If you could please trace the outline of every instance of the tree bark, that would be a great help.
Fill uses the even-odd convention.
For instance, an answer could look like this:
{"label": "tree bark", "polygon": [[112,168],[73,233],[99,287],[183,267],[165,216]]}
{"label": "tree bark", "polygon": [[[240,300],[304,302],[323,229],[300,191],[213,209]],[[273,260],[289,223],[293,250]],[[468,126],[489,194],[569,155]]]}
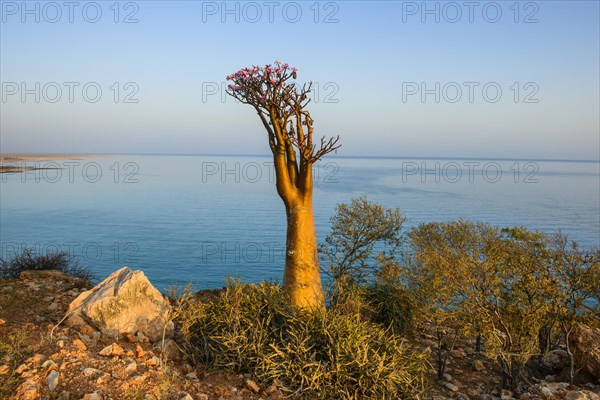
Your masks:
{"label": "tree bark", "polygon": [[298,200],[289,205],[286,204],[287,224],[286,260],[283,284],[283,290],[289,297],[292,305],[299,308],[318,309],[324,307],[324,299],[319,268],[316,235],[311,196]]}

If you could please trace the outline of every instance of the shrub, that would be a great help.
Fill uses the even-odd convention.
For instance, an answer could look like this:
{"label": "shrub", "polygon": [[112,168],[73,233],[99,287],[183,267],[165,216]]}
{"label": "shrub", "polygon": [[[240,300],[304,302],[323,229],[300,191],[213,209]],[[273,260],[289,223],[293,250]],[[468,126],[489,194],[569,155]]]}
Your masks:
{"label": "shrub", "polygon": [[396,334],[407,330],[412,325],[413,313],[412,303],[408,293],[404,288],[397,284],[390,282],[377,281],[367,288],[366,295],[366,299],[373,308],[373,313],[372,317],[373,321],[381,324],[392,329]]}
{"label": "shrub", "polygon": [[334,285],[341,281],[345,284],[364,284],[370,281],[374,274],[378,273],[382,266],[395,259],[397,250],[402,243],[402,228],[406,219],[398,209],[385,208],[379,203],[371,202],[364,196],[359,198],[353,198],[350,204],[338,204],[335,215],[331,219],[331,232],[320,246],[320,252],[327,267],[322,270],[333,279]]}
{"label": "shrub", "polygon": [[462,325],[462,331],[475,331],[485,339],[485,350],[490,357],[496,359],[503,373],[503,386],[517,388],[523,377],[524,367],[529,359],[538,352],[538,334],[546,326],[549,314],[552,310],[552,301],[556,296],[556,282],[549,272],[548,238],[542,234],[517,227],[500,229],[487,224],[457,221],[453,222],[422,224],[410,233],[411,255],[406,270],[407,279],[420,307],[419,316],[426,318],[438,327],[438,331],[443,332],[444,326],[455,327]]}
{"label": "shrub", "polygon": [[[278,285],[263,282],[259,285],[246,285],[230,280],[221,296],[215,302],[203,303],[191,302],[181,320],[181,326],[188,343],[187,348],[195,360],[205,363],[209,368],[251,373],[261,382],[274,383],[305,398],[368,399],[414,398],[423,390],[426,368],[425,355],[409,351],[399,339],[381,326],[362,319],[358,303],[348,307],[344,301],[338,301],[337,305],[325,311],[309,313],[290,307]],[[360,297],[354,297],[355,302],[360,303]]]}
{"label": "shrub", "polygon": [[80,265],[78,261],[65,252],[54,252],[43,255],[36,254],[32,249],[24,248],[21,252],[14,255],[12,259],[6,260],[0,257],[0,278],[9,279],[14,279],[19,278],[21,272],[33,270],[37,271],[44,270],[57,270],[72,276],[82,278],[91,281],[95,279],[94,274],[86,267]]}

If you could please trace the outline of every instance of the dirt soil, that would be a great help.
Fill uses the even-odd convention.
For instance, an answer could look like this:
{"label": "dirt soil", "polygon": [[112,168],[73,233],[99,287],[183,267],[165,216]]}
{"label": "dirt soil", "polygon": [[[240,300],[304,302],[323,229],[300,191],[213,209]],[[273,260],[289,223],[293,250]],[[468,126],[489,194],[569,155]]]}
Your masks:
{"label": "dirt soil", "polygon": [[[131,399],[220,400],[283,399],[290,394],[275,386],[253,381],[251,376],[207,372],[202,366],[194,366],[176,346],[169,346],[164,352],[160,344],[150,344],[147,338],[134,337],[118,341],[94,331],[78,331],[61,323],[71,301],[91,286],[87,281],[58,273],[24,272],[18,280],[0,280],[0,399],[83,399],[88,400]],[[434,336],[423,333],[409,340],[414,347],[431,352],[430,389],[425,399],[439,400],[450,399],[519,399],[549,398],[541,392],[553,394],[551,398],[572,400],[599,399],[600,387],[590,383],[585,386],[576,386],[555,382],[551,376],[539,386],[538,392],[517,396],[508,391],[500,390],[499,372],[493,362],[474,350],[474,341],[463,339],[450,354],[445,379],[438,382],[434,370],[437,344]],[[217,290],[200,292],[199,297],[207,302],[219,295]]]}

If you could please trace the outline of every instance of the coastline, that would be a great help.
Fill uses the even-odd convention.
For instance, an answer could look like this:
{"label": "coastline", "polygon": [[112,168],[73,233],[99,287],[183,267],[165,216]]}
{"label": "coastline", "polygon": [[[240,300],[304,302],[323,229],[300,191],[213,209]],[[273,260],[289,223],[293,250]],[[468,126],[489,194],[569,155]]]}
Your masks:
{"label": "coastline", "polygon": [[46,161],[69,160],[75,160],[87,158],[106,157],[111,157],[114,155],[106,154],[65,154],[59,153],[55,154],[39,153],[0,153],[0,163],[34,162]]}
{"label": "coastline", "polygon": [[70,160],[81,160],[87,158],[111,157],[114,155],[104,154],[62,154],[10,153],[6,153],[4,154],[0,154],[0,173],[15,173],[33,170],[50,169],[56,169],[49,167],[42,167],[27,165],[25,163],[33,163],[49,161]]}

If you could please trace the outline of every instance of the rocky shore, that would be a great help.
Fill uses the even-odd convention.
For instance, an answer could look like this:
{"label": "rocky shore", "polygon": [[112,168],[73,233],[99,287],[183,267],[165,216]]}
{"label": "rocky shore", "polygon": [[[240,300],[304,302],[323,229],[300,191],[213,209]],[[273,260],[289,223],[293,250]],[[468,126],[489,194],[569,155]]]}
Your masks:
{"label": "rocky shore", "polygon": [[[168,300],[151,285],[142,273],[121,268],[92,290],[90,282],[55,271],[27,271],[22,273],[20,279],[0,280],[0,399],[83,399],[87,400],[110,399],[213,399],[217,400],[282,399],[291,394],[274,385],[265,385],[252,380],[252,376],[208,372],[200,365],[195,365],[181,350],[181,335],[168,317]],[[600,399],[600,386],[591,377],[589,382],[572,385],[561,381],[565,360],[564,354],[557,350],[538,362],[544,378],[533,385],[534,389],[518,395],[500,388],[500,375],[494,362],[475,352],[474,340],[461,339],[449,354],[448,366],[442,382],[435,379],[435,362],[437,343],[434,336],[422,332],[418,337],[409,338],[410,344],[431,353],[430,390],[426,398],[434,400],[455,399],[483,400],[542,399],[589,400]],[[214,290],[196,294],[203,301],[208,301],[216,295]]]}

